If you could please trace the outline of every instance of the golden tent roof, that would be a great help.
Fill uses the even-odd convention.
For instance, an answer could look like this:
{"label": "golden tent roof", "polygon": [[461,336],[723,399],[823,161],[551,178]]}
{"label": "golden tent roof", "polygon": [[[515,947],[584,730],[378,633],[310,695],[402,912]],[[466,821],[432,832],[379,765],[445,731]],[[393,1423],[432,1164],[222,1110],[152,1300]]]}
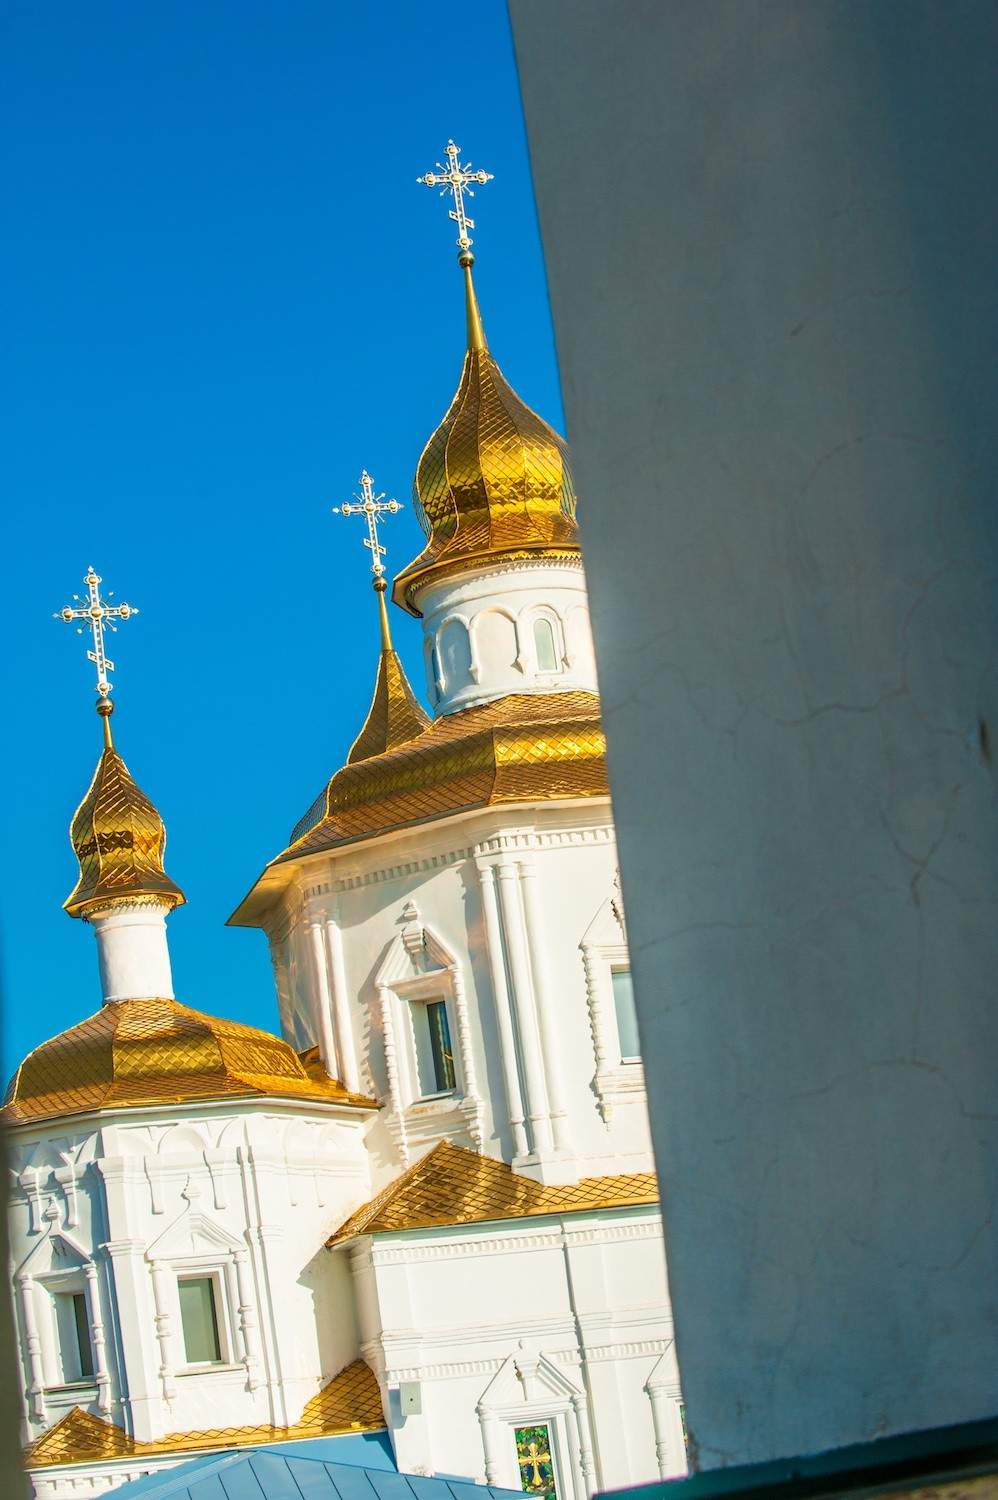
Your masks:
{"label": "golden tent roof", "polygon": [[417,465],[413,503],[428,541],[423,553],[395,579],[393,600],[416,614],[415,593],[432,575],[456,572],[494,559],[538,555],[578,557],[579,541],[575,517],[576,499],[566,445],[556,432],[521,400],[504,378],[486,343],[472,281],[470,253],[461,257],[466,281],[468,347],[458,390],[445,417],[428,442]]}
{"label": "golden tent roof", "polygon": [[293,832],[291,845],[274,863],[284,862],[383,832],[460,811],[497,804],[608,796],[604,739],[596,696],[583,692],[513,695],[441,717],[405,742],[339,770]]}
{"label": "golden tent roof", "polygon": [[8,1088],[0,1121],[9,1124],[27,1123],[94,1111],[239,1098],[270,1097],[377,1108],[375,1101],[348,1092],[343,1085],[301,1059],[285,1041],[253,1027],[197,1012],[171,999],[138,999],[105,1004],[99,1012],[36,1048],[21,1064]]}

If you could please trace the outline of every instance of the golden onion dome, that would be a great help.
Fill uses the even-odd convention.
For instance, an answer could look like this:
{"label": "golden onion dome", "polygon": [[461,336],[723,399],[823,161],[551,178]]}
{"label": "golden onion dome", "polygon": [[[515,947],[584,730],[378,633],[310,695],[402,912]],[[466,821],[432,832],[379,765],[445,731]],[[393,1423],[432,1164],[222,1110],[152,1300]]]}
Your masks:
{"label": "golden onion dome", "polygon": [[105,1004],[99,1012],[36,1048],[23,1062],[9,1085],[0,1118],[6,1124],[21,1124],[94,1111],[264,1097],[376,1107],[375,1101],[348,1092],[342,1084],[326,1075],[309,1052],[301,1057],[282,1039],[247,1025],[203,1014],[170,999],[140,999]]}
{"label": "golden onion dome", "polygon": [[414,507],[428,541],[423,553],[395,579],[393,601],[417,615],[414,596],[431,576],[459,571],[497,557],[576,556],[579,552],[575,494],[565,442],[508,385],[491,354],[485,338],[471,275],[473,258],[467,250],[460,257],[466,280],[468,346],[459,388],[444,419],[427,444],[418,463],[414,487]]}
{"label": "golden onion dome", "polygon": [[183,892],[166,874],[163,863],[166,835],[164,822],[155,807],[134,782],[112,742],[110,727],[111,702],[105,697],[97,704],[104,721],[105,746],[90,786],[72,821],[70,836],[81,869],[77,885],[63,907],[73,917],[85,915],[89,909],[118,900],[154,899],[168,902],[173,907],[185,903]]}

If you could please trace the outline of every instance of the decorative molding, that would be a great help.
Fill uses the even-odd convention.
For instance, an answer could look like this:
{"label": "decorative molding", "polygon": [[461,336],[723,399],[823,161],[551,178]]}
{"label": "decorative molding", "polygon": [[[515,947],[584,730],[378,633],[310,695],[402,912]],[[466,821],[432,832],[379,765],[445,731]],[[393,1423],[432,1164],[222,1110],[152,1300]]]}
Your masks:
{"label": "decorative molding", "polygon": [[[373,980],[380,1005],[389,1097],[386,1124],[405,1167],[411,1159],[410,1141],[419,1143],[468,1133],[476,1151],[484,1149],[484,1103],[478,1091],[467,998],[462,971],[457,958],[434,931],[424,925],[417,906],[407,901],[397,922],[400,928]],[[411,1002],[437,996],[444,1000],[452,1014],[456,1036],[455,1059],[456,1088],[452,1094],[422,1099],[419,1092]]]}
{"label": "decorative molding", "polygon": [[591,1084],[604,1124],[610,1126],[615,1106],[627,1103],[644,1102],[646,1098],[644,1071],[640,1061],[623,1063],[613,1004],[611,973],[614,964],[630,965],[619,890],[619,881],[615,881],[615,893],[603,903],[580,942],[595,1063],[595,1073]]}
{"label": "decorative molding", "polygon": [[584,1500],[599,1487],[593,1455],[593,1443],[587,1395],[548,1355],[521,1339],[517,1350],[507,1358],[482,1393],[477,1404],[486,1461],[487,1483],[510,1485],[519,1478],[515,1450],[509,1451],[514,1427],[543,1421],[551,1429],[556,1470],[566,1490],[575,1494],[576,1500]]}

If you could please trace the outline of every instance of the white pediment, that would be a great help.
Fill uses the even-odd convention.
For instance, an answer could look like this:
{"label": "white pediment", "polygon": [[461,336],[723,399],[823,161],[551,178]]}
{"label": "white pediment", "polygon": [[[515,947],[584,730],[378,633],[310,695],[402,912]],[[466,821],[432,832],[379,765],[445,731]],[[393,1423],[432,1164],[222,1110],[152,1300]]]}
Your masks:
{"label": "white pediment", "polygon": [[479,1406],[484,1410],[504,1410],[522,1403],[535,1403],[542,1399],[552,1399],[557,1403],[564,1403],[583,1395],[582,1389],[546,1355],[521,1341],[518,1349],[506,1359],[479,1398]]}
{"label": "white pediment", "polygon": [[209,1255],[230,1255],[246,1249],[246,1244],[229,1233],[216,1222],[191,1205],[147,1248],[146,1257],[149,1261],[179,1259]]}
{"label": "white pediment", "polygon": [[79,1269],[90,1263],[90,1257],[84,1247],[63,1230],[53,1229],[34,1245],[15,1273],[17,1277],[27,1276],[39,1278],[61,1272]]}
{"label": "white pediment", "polygon": [[599,909],[583,936],[580,946],[602,949],[626,948],[626,936],[621,919],[622,909],[620,905],[619,897],[615,895],[607,899]]}
{"label": "white pediment", "polygon": [[404,907],[399,920],[400,931],[392,942],[375,977],[375,985],[393,988],[437,974],[453,973],[457,966],[457,960],[442,939],[423,923],[417,906],[411,901]]}

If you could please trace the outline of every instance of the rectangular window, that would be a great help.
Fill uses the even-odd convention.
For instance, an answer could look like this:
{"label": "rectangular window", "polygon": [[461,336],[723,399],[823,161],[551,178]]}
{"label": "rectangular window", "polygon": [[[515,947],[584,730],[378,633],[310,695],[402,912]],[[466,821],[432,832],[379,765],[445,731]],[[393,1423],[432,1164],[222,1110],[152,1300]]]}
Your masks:
{"label": "rectangular window", "polygon": [[58,1294],[55,1299],[57,1331],[63,1383],[70,1384],[92,1380],[95,1376],[87,1300],[84,1292]]}
{"label": "rectangular window", "polygon": [[457,1087],[446,1002],[441,999],[422,1002],[412,1002],[411,1008],[415,1044],[419,1094],[424,1097],[451,1092]]}
{"label": "rectangular window", "polygon": [[514,1428],[522,1491],[544,1500],[557,1500],[557,1493],[550,1427],[548,1423],[536,1423],[529,1426]]}
{"label": "rectangular window", "polygon": [[178,1284],[182,1328],[187,1364],[222,1363],[215,1293],[214,1277],[183,1278]]}
{"label": "rectangular window", "polygon": [[631,972],[629,968],[615,968],[611,972],[613,995],[621,1057],[621,1062],[634,1062],[640,1060],[640,1048]]}

